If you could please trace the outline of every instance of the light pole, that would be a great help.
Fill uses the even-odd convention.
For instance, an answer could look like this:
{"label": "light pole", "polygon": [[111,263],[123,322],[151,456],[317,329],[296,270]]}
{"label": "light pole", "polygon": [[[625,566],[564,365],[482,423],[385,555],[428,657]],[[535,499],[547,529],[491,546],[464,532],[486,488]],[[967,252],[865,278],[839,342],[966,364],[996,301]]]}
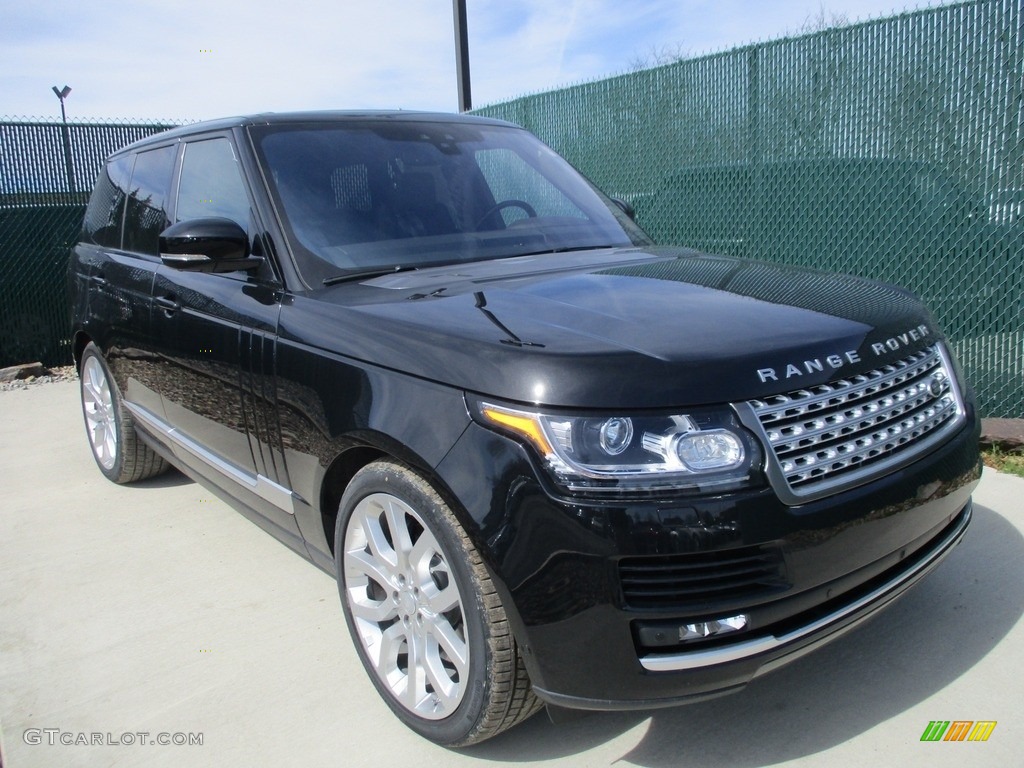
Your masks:
{"label": "light pole", "polygon": [[69,194],[75,192],[73,163],[71,152],[70,134],[66,119],[65,100],[72,90],[66,83],[63,89],[58,89],[56,85],[51,88],[60,101],[61,106],[63,142],[65,166]]}
{"label": "light pole", "polygon": [[453,0],[453,9],[456,52],[457,83],[459,99],[459,112],[466,112],[472,108],[468,37],[466,4],[465,0]]}

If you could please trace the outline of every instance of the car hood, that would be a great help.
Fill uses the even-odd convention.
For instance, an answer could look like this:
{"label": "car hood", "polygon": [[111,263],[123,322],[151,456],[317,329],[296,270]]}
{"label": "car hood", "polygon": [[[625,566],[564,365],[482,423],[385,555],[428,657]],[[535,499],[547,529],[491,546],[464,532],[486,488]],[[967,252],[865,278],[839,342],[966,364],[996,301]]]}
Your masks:
{"label": "car hood", "polygon": [[623,408],[684,406],[739,401],[802,388],[877,368],[934,343],[940,336],[931,317],[912,295],[898,288],[852,277],[668,248],[650,248],[552,254],[422,270],[335,286],[295,297],[282,313],[282,340],[299,339],[334,353],[494,398],[559,407]]}

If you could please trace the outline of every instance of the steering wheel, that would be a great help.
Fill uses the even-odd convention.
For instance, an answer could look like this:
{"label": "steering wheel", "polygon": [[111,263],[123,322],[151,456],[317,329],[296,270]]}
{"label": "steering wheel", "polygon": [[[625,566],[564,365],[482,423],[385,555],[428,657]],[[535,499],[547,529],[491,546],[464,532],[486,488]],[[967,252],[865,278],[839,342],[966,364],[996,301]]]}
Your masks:
{"label": "steering wheel", "polygon": [[528,203],[524,201],[516,199],[508,199],[497,203],[487,210],[485,214],[480,218],[474,227],[474,230],[479,230],[480,226],[496,213],[508,207],[515,207],[520,209],[526,213],[529,218],[537,218],[536,210]]}

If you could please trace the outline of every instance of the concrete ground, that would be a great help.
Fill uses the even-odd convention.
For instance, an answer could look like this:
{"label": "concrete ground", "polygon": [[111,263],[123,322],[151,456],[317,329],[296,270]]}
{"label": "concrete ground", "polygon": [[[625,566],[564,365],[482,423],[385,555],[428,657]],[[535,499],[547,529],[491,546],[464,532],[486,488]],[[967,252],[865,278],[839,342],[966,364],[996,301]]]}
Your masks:
{"label": "concrete ground", "polygon": [[[35,766],[347,766],[413,765],[420,768],[507,763],[562,766],[736,767],[776,765],[999,766],[1024,764],[1024,696],[1021,684],[1024,661],[1024,480],[987,471],[976,495],[976,517],[966,539],[934,573],[887,612],[823,649],[756,681],[740,694],[697,705],[651,713],[596,714],[556,727],[543,715],[481,746],[456,752],[436,747],[405,729],[375,695],[347,638],[334,581],[178,473],[131,487],[113,486],[94,468],[81,423],[76,384],[59,383],[0,393],[0,730],[4,768]],[[931,720],[990,720],[998,723],[987,742],[920,742]],[[190,738],[199,735],[202,744],[151,744]]]}

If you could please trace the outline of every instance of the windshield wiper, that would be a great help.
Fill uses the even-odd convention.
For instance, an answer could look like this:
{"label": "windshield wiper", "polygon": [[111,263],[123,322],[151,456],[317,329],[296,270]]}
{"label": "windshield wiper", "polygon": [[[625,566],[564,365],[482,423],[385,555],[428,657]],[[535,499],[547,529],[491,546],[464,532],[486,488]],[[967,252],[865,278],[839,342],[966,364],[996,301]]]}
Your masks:
{"label": "windshield wiper", "polygon": [[394,274],[410,271],[416,271],[417,267],[397,265],[390,267],[380,267],[360,269],[353,269],[341,274],[326,278],[322,282],[325,286]]}
{"label": "windshield wiper", "polygon": [[623,246],[609,245],[589,245],[587,246],[569,246],[555,247],[531,252],[523,255],[532,255],[555,254],[580,251],[614,249]]}

